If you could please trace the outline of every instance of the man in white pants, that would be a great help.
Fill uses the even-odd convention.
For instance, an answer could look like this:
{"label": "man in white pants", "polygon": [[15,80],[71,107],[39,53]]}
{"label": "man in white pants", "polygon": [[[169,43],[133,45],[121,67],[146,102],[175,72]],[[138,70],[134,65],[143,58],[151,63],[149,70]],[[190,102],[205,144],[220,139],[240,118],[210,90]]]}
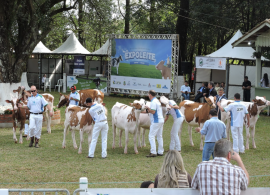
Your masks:
{"label": "man in white pants", "polygon": [[[27,106],[23,106],[20,104],[18,104],[18,106],[23,108],[27,108],[30,110],[29,125],[30,136],[31,140],[29,146],[30,147],[32,147],[34,142],[34,136],[35,138],[35,147],[38,148],[40,148],[39,147],[38,143],[41,136],[42,124],[43,119],[43,115],[44,107],[47,106],[50,111],[51,109],[47,102],[42,95],[38,94],[35,86],[31,86],[31,90],[32,96],[28,98]],[[53,112],[51,110],[50,115],[51,116],[53,116]]]}
{"label": "man in white pants", "polygon": [[99,134],[101,131],[102,147],[102,158],[106,158],[107,156],[107,141],[108,127],[107,118],[105,114],[105,110],[103,105],[99,104],[95,104],[92,99],[93,98],[87,98],[86,101],[86,105],[91,107],[89,110],[89,114],[90,114],[92,118],[95,122],[94,129],[93,127],[92,139],[89,150],[88,158],[94,158],[94,154]]}
{"label": "man in white pants", "polygon": [[173,117],[174,121],[171,131],[171,135],[170,150],[176,150],[180,152],[181,152],[181,147],[179,138],[178,133],[179,130],[182,125],[184,118],[179,110],[179,107],[174,100],[169,100],[169,105],[172,109],[166,113],[166,115],[164,123],[168,120],[170,114]]}
{"label": "man in white pants", "polygon": [[248,121],[247,126],[249,126],[250,118],[250,117],[246,108],[245,105],[240,102],[240,94],[238,93],[237,92],[234,96],[235,102],[228,105],[227,107],[223,108],[221,106],[219,101],[217,104],[221,111],[225,111],[226,112],[230,111],[231,117],[231,131],[233,139],[233,150],[238,153],[244,153],[245,151],[245,149],[243,141],[243,124],[245,116],[246,114]]}
{"label": "man in white pants", "polygon": [[[163,146],[163,139],[162,135],[163,131],[164,119],[163,117],[161,104],[157,98],[154,96],[156,96],[156,92],[154,90],[150,90],[148,94],[149,98],[151,101],[150,109],[147,105],[146,108],[146,112],[148,112],[150,113],[150,117],[151,123],[149,134],[149,140],[151,147],[150,154],[145,157],[150,157],[163,156],[164,149]],[[158,153],[156,150],[155,136],[157,136],[158,146]]]}

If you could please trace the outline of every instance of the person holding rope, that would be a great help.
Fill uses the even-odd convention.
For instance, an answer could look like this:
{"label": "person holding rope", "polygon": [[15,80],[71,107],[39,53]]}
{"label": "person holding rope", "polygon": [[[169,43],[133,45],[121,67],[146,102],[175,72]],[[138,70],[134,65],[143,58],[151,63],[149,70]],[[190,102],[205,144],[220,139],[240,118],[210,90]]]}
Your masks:
{"label": "person holding rope", "polygon": [[69,89],[71,89],[71,92],[69,97],[69,101],[70,101],[69,105],[74,105],[78,106],[79,105],[80,97],[79,93],[76,91],[76,86],[73,86]]}

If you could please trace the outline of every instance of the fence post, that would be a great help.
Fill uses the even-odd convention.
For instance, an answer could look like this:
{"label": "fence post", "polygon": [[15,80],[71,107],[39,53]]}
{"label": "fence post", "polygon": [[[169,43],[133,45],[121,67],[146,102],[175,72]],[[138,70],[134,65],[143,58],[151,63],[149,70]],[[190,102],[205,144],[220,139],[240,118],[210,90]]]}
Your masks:
{"label": "fence post", "polygon": [[[80,185],[79,186],[80,189],[86,190],[88,187],[88,178],[86,177],[81,177],[79,181]],[[80,195],[85,195],[85,192],[80,192]]]}

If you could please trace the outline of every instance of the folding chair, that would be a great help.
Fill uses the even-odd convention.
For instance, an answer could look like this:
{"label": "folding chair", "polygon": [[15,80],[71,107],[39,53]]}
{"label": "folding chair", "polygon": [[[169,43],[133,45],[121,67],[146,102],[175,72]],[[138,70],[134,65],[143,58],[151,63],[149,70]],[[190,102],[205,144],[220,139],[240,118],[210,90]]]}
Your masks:
{"label": "folding chair", "polygon": [[63,88],[63,79],[58,79],[57,85],[55,85],[54,92],[57,86],[58,88],[58,90],[59,94],[62,86]]}
{"label": "folding chair", "polygon": [[47,87],[48,87],[50,92],[51,92],[51,80],[50,82],[49,78],[46,78],[44,85],[44,92],[45,92]]}

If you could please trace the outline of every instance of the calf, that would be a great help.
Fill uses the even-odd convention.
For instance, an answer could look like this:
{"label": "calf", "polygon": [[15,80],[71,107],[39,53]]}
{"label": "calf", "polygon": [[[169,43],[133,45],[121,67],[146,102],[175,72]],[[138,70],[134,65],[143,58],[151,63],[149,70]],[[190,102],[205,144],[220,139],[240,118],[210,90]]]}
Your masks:
{"label": "calf", "polygon": [[122,147],[121,140],[122,132],[124,129],[125,133],[125,146],[124,153],[127,154],[128,136],[129,132],[130,133],[134,135],[133,139],[134,143],[134,150],[136,154],[138,154],[137,145],[137,136],[139,124],[139,118],[141,111],[145,109],[145,102],[142,98],[140,101],[135,100],[134,102],[130,104],[131,106],[126,105],[118,102],[113,106],[111,110],[112,118],[113,138],[113,142],[112,147],[114,150],[115,146],[115,142],[116,128],[120,129],[120,132],[119,147]]}
{"label": "calf", "polygon": [[165,66],[164,65],[165,61],[161,61],[156,65],[156,69],[161,71],[162,77],[162,79],[171,79],[171,74],[172,76],[171,70],[172,69]]}
{"label": "calf", "polygon": [[[213,96],[209,96],[209,98],[205,98],[206,102],[207,103],[199,103],[187,100],[182,101],[179,105],[181,113],[183,113],[185,117],[185,121],[188,125],[188,129],[190,141],[190,143],[193,147],[194,145],[192,138],[192,127],[194,126],[198,126],[202,128],[205,121],[209,119],[209,114],[210,110],[215,108],[216,107],[214,103],[215,102],[215,98]],[[202,134],[201,137],[200,150],[203,150],[203,141],[204,137]],[[179,137],[181,138],[182,126],[181,125],[179,132]],[[180,143],[181,145],[181,140],[180,138]]]}
{"label": "calf", "polygon": [[[93,100],[94,101],[98,103],[102,103],[104,98],[104,93],[102,91],[95,89],[85,89],[83,90],[79,90],[78,92],[80,96],[80,98],[79,105],[77,106],[87,107],[85,102],[88,97],[91,97]],[[57,108],[61,108],[63,106],[69,106],[69,95],[65,95],[61,93],[60,92],[60,97],[59,102],[57,106]]]}
{"label": "calf", "polygon": [[45,107],[44,111],[47,122],[47,131],[50,135],[51,131],[51,120],[50,111],[54,112],[53,108],[54,96],[50,94],[46,93],[42,94],[42,95],[46,101],[47,101],[49,106],[50,106],[51,110],[47,109],[47,107]]}
{"label": "calf", "polygon": [[6,100],[6,102],[11,104],[13,108],[12,116],[13,122],[13,139],[17,144],[16,129],[17,124],[20,124],[20,136],[19,143],[21,143],[22,145],[23,141],[22,134],[23,132],[26,120],[30,120],[29,119],[30,114],[29,109],[21,108],[18,107],[18,103],[23,103],[25,106],[27,103],[28,102],[15,98],[11,99],[13,100]]}

